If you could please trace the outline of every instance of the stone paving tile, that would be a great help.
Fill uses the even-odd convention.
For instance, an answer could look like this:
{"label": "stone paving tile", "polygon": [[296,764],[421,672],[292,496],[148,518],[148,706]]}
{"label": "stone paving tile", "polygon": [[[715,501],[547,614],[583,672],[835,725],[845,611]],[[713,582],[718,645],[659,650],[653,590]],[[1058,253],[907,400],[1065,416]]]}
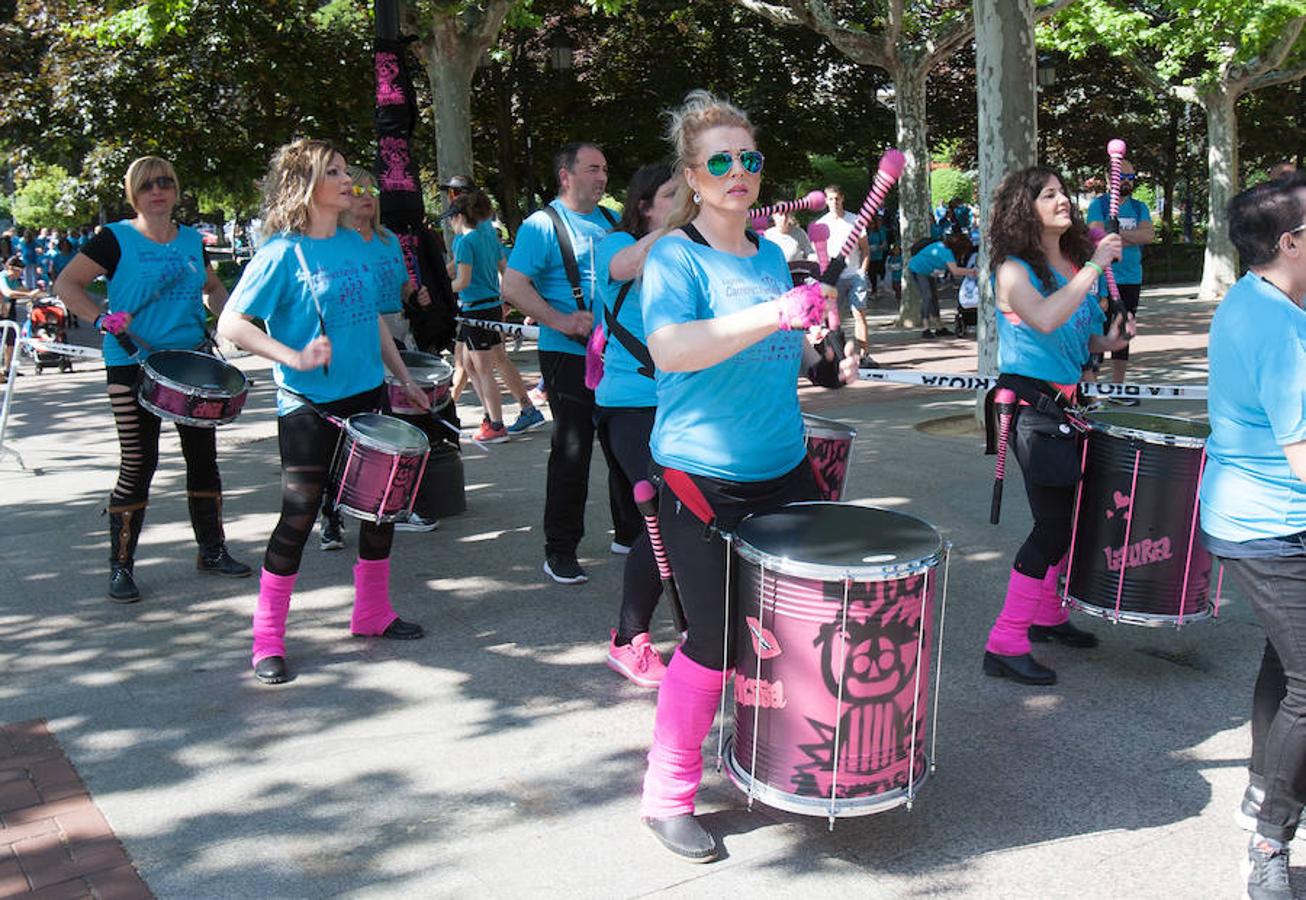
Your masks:
{"label": "stone paving tile", "polygon": [[43,720],[33,720],[0,727],[0,897],[28,897],[56,900],[79,898],[134,900],[153,896],[133,867],[117,838]]}

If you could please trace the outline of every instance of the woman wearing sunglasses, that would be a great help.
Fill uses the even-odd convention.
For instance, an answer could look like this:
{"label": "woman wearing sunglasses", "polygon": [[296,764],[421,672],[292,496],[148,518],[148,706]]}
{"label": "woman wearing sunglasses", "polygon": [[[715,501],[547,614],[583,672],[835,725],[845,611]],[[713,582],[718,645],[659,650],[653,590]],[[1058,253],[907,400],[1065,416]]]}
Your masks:
{"label": "woman wearing sunglasses", "polygon": [[[227,289],[207,265],[199,232],[171,220],[180,193],[176,173],[169,161],[148,155],[131,162],[125,177],[126,196],[137,215],[99,230],[64,267],[55,284],[55,291],[74,315],[85,317],[104,333],[103,347],[108,393],[120,444],[120,464],[117,482],[109,497],[110,577],[108,597],[116,603],[132,603],[142,596],[134,579],[134,557],[158,460],[161,420],[138,403],[136,391],[142,372],[135,350],[198,349],[207,342],[205,302],[218,315],[227,301]],[[191,523],[198,546],[198,572],[236,578],[251,575],[250,567],[233,559],[227,551],[221,513],[221,480],[218,472],[215,429],[176,424],[187,471],[186,486]],[[103,310],[86,289],[102,275],[108,282],[108,311]]]}
{"label": "woman wearing sunglasses", "polygon": [[720,533],[731,531],[744,516],[819,495],[806,454],[796,384],[804,367],[814,382],[833,387],[856,376],[856,356],[851,353],[841,366],[820,356],[807,340],[806,329],[823,322],[832,311],[832,296],[794,289],[782,250],[748,231],[749,209],[758,197],[764,160],[746,113],[704,91],[694,91],[670,117],[669,138],[676,148],[677,202],[667,222],[668,234],[653,245],[643,270],[643,318],[649,349],[657,369],[657,407],[650,452],[660,476],[659,521],[688,621],[687,638],[674,653],[661,684],[641,810],[643,821],[669,850],[697,863],[717,858],[716,841],[694,817],[694,797],[702,771],[701,747],[717,709],[725,671],[733,665],[733,612],[723,594],[729,550]]}
{"label": "woman wearing sunglasses", "polygon": [[[380,409],[383,402],[383,365],[409,386],[409,400],[423,409],[430,403],[413,383],[379,311],[378,288],[367,247],[355,231],[337,227],[340,215],[351,209],[354,198],[350,174],[340,153],[326,141],[301,139],[277,150],[264,183],[263,231],[267,238],[245,270],[218,325],[220,335],[275,363],[282,484],[281,514],[266,547],[253,626],[254,676],[269,685],[290,680],[283,639],[290,601],[305,546],[325,488],[339,432],[327,415],[338,419]],[[394,525],[360,523],[351,634],[413,640],[424,636],[421,626],[400,620],[390,602],[389,577]],[[250,321],[254,316],[266,322],[266,333]]]}

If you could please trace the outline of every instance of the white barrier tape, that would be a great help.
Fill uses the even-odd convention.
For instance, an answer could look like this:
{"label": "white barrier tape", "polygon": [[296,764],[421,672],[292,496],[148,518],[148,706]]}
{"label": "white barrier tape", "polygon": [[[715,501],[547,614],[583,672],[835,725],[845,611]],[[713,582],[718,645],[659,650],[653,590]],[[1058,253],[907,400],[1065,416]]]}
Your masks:
{"label": "white barrier tape", "polygon": [[519,335],[528,339],[538,339],[540,330],[538,326],[503,322],[490,321],[468,318],[459,316],[454,318],[459,323],[497,331],[512,335]]}
{"label": "white barrier tape", "polygon": [[[13,395],[16,385],[19,354],[15,352],[6,373],[7,381],[4,387],[3,400],[0,404],[0,460],[6,455],[13,455],[22,469],[26,469],[25,463],[17,450],[5,445],[5,438]],[[0,320],[0,348],[10,340],[10,331],[16,343],[20,333],[18,324],[11,320]]]}
{"label": "white barrier tape", "polygon": [[98,360],[103,359],[102,351],[97,348],[71,344],[34,338],[22,338],[23,343],[40,352],[50,352],[79,359]]}
{"label": "white barrier tape", "polygon": [[[886,382],[947,389],[971,391],[987,390],[996,386],[998,377],[964,373],[927,372],[901,369],[863,368],[858,371],[861,380]],[[1198,400],[1207,398],[1207,387],[1203,385],[1172,385],[1095,382],[1085,382],[1078,386],[1085,396],[1165,400]]]}

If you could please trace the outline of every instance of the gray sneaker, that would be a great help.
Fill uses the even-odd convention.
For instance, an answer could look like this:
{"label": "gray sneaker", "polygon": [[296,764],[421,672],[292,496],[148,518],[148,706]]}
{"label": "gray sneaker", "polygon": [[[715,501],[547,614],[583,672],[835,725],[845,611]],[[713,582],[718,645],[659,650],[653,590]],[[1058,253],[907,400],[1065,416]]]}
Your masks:
{"label": "gray sneaker", "polygon": [[320,543],[320,549],[324,551],[336,550],[344,548],[343,523],[339,513],[332,515],[324,515],[321,522]]}
{"label": "gray sneaker", "polygon": [[1251,900],[1293,900],[1289,877],[1289,852],[1287,847],[1254,834],[1247,850],[1247,860],[1244,866],[1247,873],[1246,895]]}
{"label": "gray sneaker", "polygon": [[424,517],[416,513],[411,513],[406,520],[397,521],[394,526],[395,531],[424,533],[436,530],[439,525],[438,519]]}

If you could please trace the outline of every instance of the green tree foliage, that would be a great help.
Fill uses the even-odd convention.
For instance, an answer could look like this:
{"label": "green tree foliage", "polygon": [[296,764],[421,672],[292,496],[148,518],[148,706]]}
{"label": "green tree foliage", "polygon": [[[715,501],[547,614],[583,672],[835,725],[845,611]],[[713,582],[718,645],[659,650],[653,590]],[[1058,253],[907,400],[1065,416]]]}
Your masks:
{"label": "green tree foliage", "polygon": [[20,226],[65,228],[82,224],[90,219],[91,207],[84,201],[78,201],[73,191],[74,183],[66,170],[58,165],[40,168],[19,183],[11,200],[11,213],[14,220]]}
{"label": "green tree foliage", "polygon": [[19,0],[13,20],[0,26],[0,64],[17,75],[6,80],[9,91],[0,113],[0,147],[21,170],[46,159],[63,163],[75,180],[79,199],[121,202],[121,176],[131,158],[152,152],[172,160],[187,191],[247,211],[254,200],[253,187],[277,145],[299,135],[330,136],[356,161],[371,160],[371,43],[369,29],[356,27],[368,17],[366,0],[338,0],[324,5],[310,0],[231,0],[221,3],[168,0],[126,5],[102,0]]}
{"label": "green tree foliage", "polygon": [[958,198],[969,204],[975,202],[975,187],[973,179],[965,173],[950,167],[942,167],[932,170],[930,177],[931,199],[933,204],[946,203],[952,199]]}

